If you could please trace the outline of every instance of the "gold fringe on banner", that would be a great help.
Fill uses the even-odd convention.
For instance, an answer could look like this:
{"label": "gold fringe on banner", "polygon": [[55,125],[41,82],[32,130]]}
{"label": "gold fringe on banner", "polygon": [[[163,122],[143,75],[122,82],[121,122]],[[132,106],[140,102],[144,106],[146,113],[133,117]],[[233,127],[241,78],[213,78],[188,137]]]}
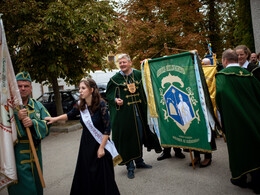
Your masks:
{"label": "gold fringe on banner", "polygon": [[145,79],[147,94],[148,101],[148,105],[150,113],[150,116],[153,118],[158,118],[158,113],[157,115],[156,109],[154,97],[152,86],[151,79],[150,70],[148,60],[147,58],[144,63],[144,67]]}

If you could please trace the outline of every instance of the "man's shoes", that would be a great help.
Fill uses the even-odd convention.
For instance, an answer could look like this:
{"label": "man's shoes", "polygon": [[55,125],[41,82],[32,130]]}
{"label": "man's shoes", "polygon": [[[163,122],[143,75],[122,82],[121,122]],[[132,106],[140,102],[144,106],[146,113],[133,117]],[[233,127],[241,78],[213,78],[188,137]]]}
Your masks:
{"label": "man's shoes", "polygon": [[164,153],[164,152],[156,159],[159,161],[163,160],[167,158],[171,158],[171,154],[169,153]]}
{"label": "man's shoes", "polygon": [[[204,164],[203,163],[202,161],[200,164],[200,168],[202,168],[206,167],[210,165],[212,161],[212,159],[207,159],[209,160],[208,163]],[[206,160],[206,159],[205,158],[205,160]]]}
{"label": "man's shoes", "polygon": [[177,152],[179,153],[175,153],[175,157],[182,159],[186,158],[185,157],[185,155],[181,152]]}
{"label": "man's shoes", "polygon": [[136,168],[152,168],[152,166],[144,163],[144,162],[140,164],[138,164],[137,163]]}
{"label": "man's shoes", "polygon": [[[200,159],[201,161],[200,157],[196,157],[195,159],[194,157],[194,166],[198,164],[200,164]],[[189,166],[193,166],[192,163],[192,161],[189,165]]]}
{"label": "man's shoes", "polygon": [[133,179],[135,176],[134,175],[134,171],[132,170],[128,170],[128,172],[127,176],[129,179]]}
{"label": "man's shoes", "polygon": [[246,182],[246,177],[245,179],[241,177],[240,179],[235,179],[231,178],[230,180],[232,184],[238,186],[242,188],[247,188],[248,186],[248,184]]}

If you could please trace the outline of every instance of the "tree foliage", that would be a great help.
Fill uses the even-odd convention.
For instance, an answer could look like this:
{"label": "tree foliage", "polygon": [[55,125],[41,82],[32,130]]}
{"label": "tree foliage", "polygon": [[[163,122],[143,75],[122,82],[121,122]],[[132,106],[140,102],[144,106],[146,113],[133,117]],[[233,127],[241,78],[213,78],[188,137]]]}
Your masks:
{"label": "tree foliage", "polygon": [[[245,44],[252,50],[254,46],[250,8],[250,2],[245,0],[199,0],[195,1],[183,0],[129,0],[123,7],[122,20],[123,26],[121,36],[121,44],[120,51],[129,53],[134,59],[134,64],[139,66],[141,60],[147,58],[156,57],[167,55],[162,45],[166,42],[169,48],[177,48],[186,50],[193,49],[197,49],[202,57],[207,49],[206,43],[211,43],[213,52],[220,58],[223,51],[228,48],[233,48],[240,44]],[[170,50],[171,54],[175,53]]]}
{"label": "tree foliage", "polygon": [[[122,14],[122,23],[123,25],[121,33],[121,45],[119,51],[129,53],[133,58],[133,64],[139,67],[140,61],[146,58],[152,58],[167,55],[166,51],[164,48],[164,43],[167,43],[168,48],[176,48],[186,50],[196,49],[205,54],[206,42],[205,35],[201,30],[200,22],[203,20],[203,16],[199,9],[201,5],[200,1],[188,0],[185,1],[181,0],[132,0],[127,2],[123,8],[124,12]],[[177,50],[173,50],[169,49],[171,54],[181,51]]]}
{"label": "tree foliage", "polygon": [[237,44],[238,45],[242,44],[247,46],[251,51],[255,51],[254,37],[252,25],[252,19],[251,14],[250,1],[246,0],[237,0],[236,7],[237,12],[238,16],[236,25],[235,26],[234,36]]}
{"label": "tree foliage", "polygon": [[209,43],[211,43],[214,54],[215,53],[219,56],[221,55],[223,48],[223,38],[221,32],[221,23],[223,22],[223,18],[221,15],[221,10],[220,12],[222,5],[221,0],[201,0],[202,5],[201,9],[204,15],[203,21],[205,22],[201,25],[204,27],[203,31],[205,31],[206,36]]}
{"label": "tree foliage", "polygon": [[0,4],[6,31],[9,48],[16,71],[23,70],[30,72],[32,78],[39,82],[48,81],[52,84],[56,96],[59,96],[57,78],[62,78],[70,84],[76,84],[87,72],[98,68],[103,69],[104,62],[104,58],[109,52],[115,50],[115,45],[119,31],[117,24],[117,15],[112,6],[108,1],[80,0],[47,0],[43,1],[33,0],[3,0]]}
{"label": "tree foliage", "polygon": [[236,1],[238,0],[225,0],[225,1],[221,3],[220,15],[221,17],[220,27],[221,31],[220,30],[221,37],[223,44],[223,49],[222,51],[229,48],[233,48],[237,45],[236,40],[234,36],[235,26],[237,22],[237,18]]}

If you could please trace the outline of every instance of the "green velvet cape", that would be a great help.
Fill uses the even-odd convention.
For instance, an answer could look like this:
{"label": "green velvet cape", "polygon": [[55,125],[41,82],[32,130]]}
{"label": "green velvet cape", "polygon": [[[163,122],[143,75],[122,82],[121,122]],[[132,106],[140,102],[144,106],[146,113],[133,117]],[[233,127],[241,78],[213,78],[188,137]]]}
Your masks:
{"label": "green velvet cape", "polygon": [[[110,80],[107,86],[106,96],[109,104],[110,115],[111,119],[112,134],[112,138],[118,151],[121,156],[123,160],[121,164],[125,164],[130,161],[141,157],[142,153],[138,128],[136,117],[136,113],[135,106],[142,123],[143,131],[143,143],[147,150],[155,149],[156,152],[161,152],[160,144],[155,132],[150,131],[149,127],[147,124],[147,103],[142,84],[141,76],[141,72],[137,70],[133,70],[133,73],[129,76],[123,77],[119,72],[114,75]],[[126,83],[129,83],[129,79],[131,83],[134,82],[136,87],[136,92],[132,94],[128,91]],[[121,106],[116,105],[115,100],[116,97],[123,99],[123,105]]]}
{"label": "green velvet cape", "polygon": [[255,170],[260,169],[260,157],[259,153],[260,147],[260,82],[252,76],[252,74],[240,67],[229,67],[216,74],[216,103],[221,115],[223,130],[226,136],[229,156],[229,161],[231,173],[233,179],[239,179],[242,175]]}

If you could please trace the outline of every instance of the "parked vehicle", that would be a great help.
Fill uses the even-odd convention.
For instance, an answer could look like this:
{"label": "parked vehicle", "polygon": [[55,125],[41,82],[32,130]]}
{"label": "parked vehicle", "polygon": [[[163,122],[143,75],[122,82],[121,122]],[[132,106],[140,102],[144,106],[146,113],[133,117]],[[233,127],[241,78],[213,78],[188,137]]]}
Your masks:
{"label": "parked vehicle", "polygon": [[[76,102],[77,103],[79,99],[79,94],[80,96],[78,89],[74,89],[72,90],[68,90],[60,91],[61,98],[62,102],[63,112],[66,113],[76,106]],[[43,104],[50,114],[53,117],[57,116],[56,107],[54,96],[54,92],[47,92],[45,93],[36,100],[39,101]],[[102,98],[105,100],[106,100],[106,84],[100,83],[102,84],[97,84],[100,93]]]}
{"label": "parked vehicle", "polygon": [[[72,90],[60,91],[61,98],[62,102],[63,112],[66,113],[76,106],[76,104],[79,99],[79,95],[78,89],[74,89]],[[36,100],[39,101],[45,106],[45,107],[48,111],[52,117],[57,116],[56,107],[54,96],[54,92],[49,92],[45,93]]]}
{"label": "parked vehicle", "polygon": [[107,101],[106,96],[106,89],[107,85],[104,83],[98,83],[97,85],[99,89],[99,92],[102,98],[106,101]]}

